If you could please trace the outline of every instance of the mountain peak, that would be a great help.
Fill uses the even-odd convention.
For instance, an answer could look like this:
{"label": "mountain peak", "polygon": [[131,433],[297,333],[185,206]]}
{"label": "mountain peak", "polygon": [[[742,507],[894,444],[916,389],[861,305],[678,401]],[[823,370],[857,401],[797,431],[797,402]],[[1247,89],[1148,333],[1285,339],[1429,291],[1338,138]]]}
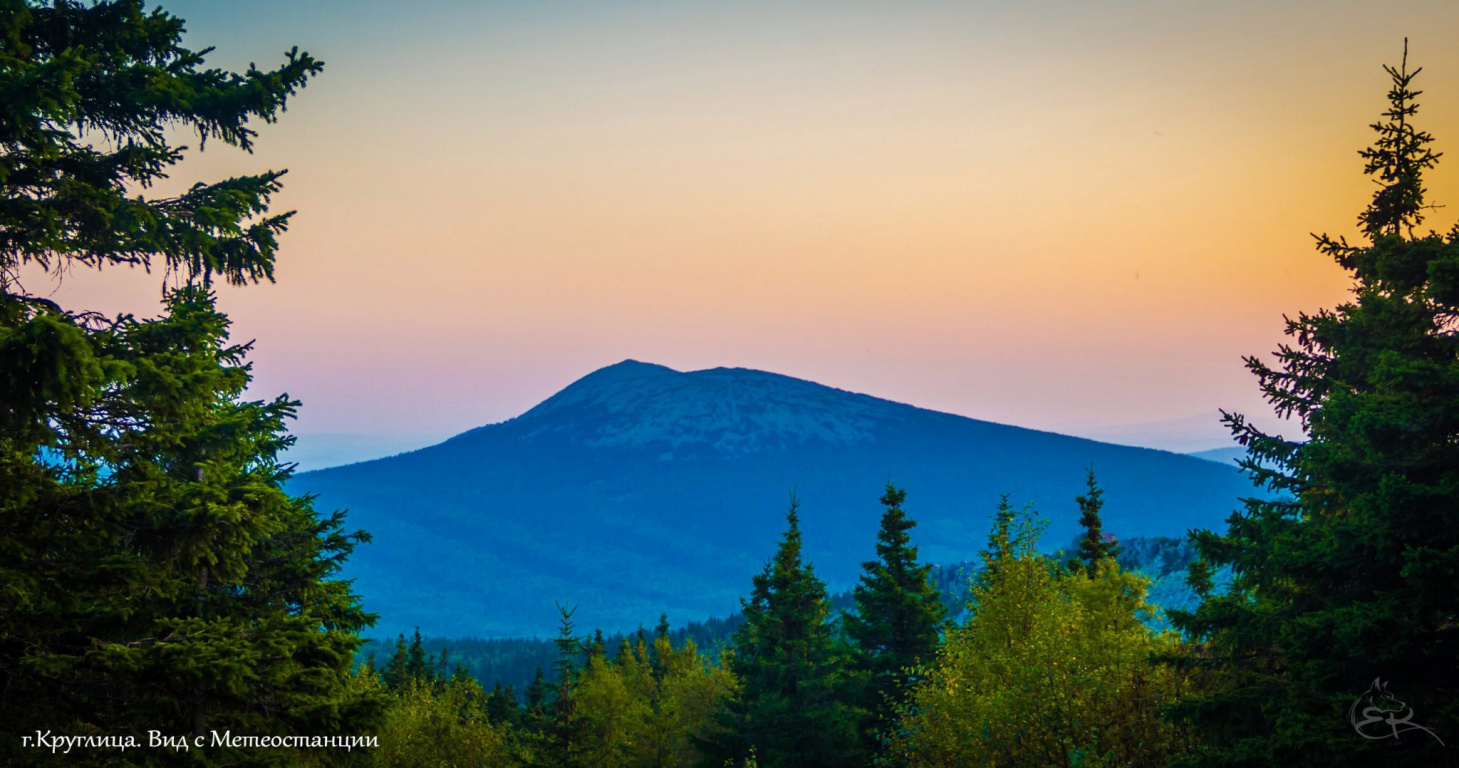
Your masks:
{"label": "mountain peak", "polygon": [[514,421],[531,438],[554,436],[596,447],[618,446],[652,448],[668,459],[678,449],[738,454],[774,447],[788,447],[814,442],[849,444],[870,440],[876,424],[905,406],[783,375],[752,369],[723,367],[682,373],[661,365],[627,360],[589,373]]}
{"label": "mountain peak", "polygon": [[608,375],[619,376],[628,375],[632,376],[662,374],[678,374],[678,371],[659,364],[640,361],[631,358],[603,367],[587,375],[589,376]]}
{"label": "mountain peak", "polygon": [[673,376],[681,375],[680,372],[662,365],[630,359],[626,360],[597,369],[573,382],[559,394],[581,389],[601,387],[648,377]]}

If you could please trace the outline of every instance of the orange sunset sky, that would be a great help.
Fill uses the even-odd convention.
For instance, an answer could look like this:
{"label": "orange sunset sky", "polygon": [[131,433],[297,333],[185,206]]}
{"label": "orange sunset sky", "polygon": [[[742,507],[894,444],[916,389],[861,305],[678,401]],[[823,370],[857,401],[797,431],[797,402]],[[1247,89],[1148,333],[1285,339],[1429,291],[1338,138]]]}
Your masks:
{"label": "orange sunset sky", "polygon": [[[1269,352],[1281,339],[1282,316],[1343,300],[1347,277],[1312,248],[1311,231],[1355,235],[1355,218],[1373,191],[1356,151],[1367,145],[1406,35],[1423,94],[1419,121],[1452,157],[1428,178],[1435,229],[1453,227],[1459,208],[1459,4],[1451,0],[1368,2],[726,2],[203,2],[162,3],[188,21],[190,45],[217,45],[210,64],[274,66],[294,44],[326,60],[325,70],[261,136],[253,156],[220,145],[192,155],[158,196],[205,178],[288,167],[276,210],[299,210],[281,252],[276,283],[221,292],[239,339],[256,338],[254,393],[302,398],[299,433],[442,436],[516,415],[589,370],[630,357],[680,369],[750,366],[976,418],[1065,430],[1263,407],[1240,355]],[[162,274],[69,272],[53,294],[69,307],[153,313]],[[25,285],[45,293],[45,276],[30,274]]]}

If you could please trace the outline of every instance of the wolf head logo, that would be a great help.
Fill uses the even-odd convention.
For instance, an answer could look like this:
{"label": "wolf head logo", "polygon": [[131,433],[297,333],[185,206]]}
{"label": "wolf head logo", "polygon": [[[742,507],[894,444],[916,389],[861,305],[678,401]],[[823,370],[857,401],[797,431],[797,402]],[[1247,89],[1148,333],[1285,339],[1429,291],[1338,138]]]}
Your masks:
{"label": "wolf head logo", "polygon": [[1388,690],[1388,685],[1376,677],[1369,690],[1357,698],[1350,708],[1349,717],[1355,731],[1365,739],[1374,740],[1394,739],[1398,741],[1403,733],[1422,731],[1443,745],[1442,740],[1430,729],[1412,722],[1415,712]]}

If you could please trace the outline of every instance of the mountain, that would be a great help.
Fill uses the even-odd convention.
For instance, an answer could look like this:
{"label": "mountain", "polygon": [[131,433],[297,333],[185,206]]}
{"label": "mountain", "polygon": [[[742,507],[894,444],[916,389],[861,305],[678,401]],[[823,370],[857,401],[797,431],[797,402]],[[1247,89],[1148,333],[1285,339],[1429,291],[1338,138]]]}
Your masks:
{"label": "mountain", "polygon": [[577,605],[577,626],[611,631],[653,625],[663,610],[676,622],[729,614],[774,550],[791,493],[799,497],[806,554],[835,591],[850,588],[873,549],[881,508],[877,501],[888,478],[906,489],[923,558],[935,563],[975,559],[1001,493],[1018,505],[1034,502],[1050,523],[1044,542],[1059,547],[1078,531],[1074,497],[1082,491],[1085,470],[1092,462],[1106,491],[1105,528],[1119,535],[1182,536],[1190,527],[1218,527],[1252,486],[1233,468],[1189,456],[1115,445],[954,416],[761,371],[723,368],[686,372],[629,360],[589,374],[516,419],[468,431],[435,446],[388,458],[301,474],[289,482],[291,491],[318,494],[320,509],[348,508],[350,526],[369,530],[375,541],[356,550],[347,567],[368,609],[382,615],[376,631],[387,636],[416,627],[436,636],[549,635],[556,628],[557,602]]}

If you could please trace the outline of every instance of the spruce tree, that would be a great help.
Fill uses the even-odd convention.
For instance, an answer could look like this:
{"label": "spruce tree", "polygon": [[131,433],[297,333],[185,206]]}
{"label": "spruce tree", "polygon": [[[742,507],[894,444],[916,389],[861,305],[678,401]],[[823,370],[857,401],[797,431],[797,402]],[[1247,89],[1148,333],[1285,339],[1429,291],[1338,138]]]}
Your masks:
{"label": "spruce tree", "polygon": [[405,663],[405,673],[409,682],[416,684],[428,682],[431,678],[432,664],[424,648],[419,628],[414,629],[413,636],[408,647]]}
{"label": "spruce tree", "polygon": [[[373,693],[350,686],[350,671],[367,616],[337,570],[363,535],[346,533],[341,514],[318,515],[308,498],[291,497],[282,489],[292,470],[277,457],[292,441],[284,427],[299,405],[290,399],[243,400],[251,378],[247,345],[232,344],[209,287],[216,280],[241,285],[272,279],[278,240],[291,215],[268,212],[282,170],[195,185],[174,198],[146,194],[185,156],[175,137],[191,130],[199,139],[250,150],[256,121],[271,121],[323,65],[305,53],[289,52],[280,68],[235,73],[204,67],[204,54],[182,46],[183,21],[133,0],[94,3],[3,0],[0,4],[0,353],[0,681],[0,763],[32,759],[12,754],[22,734],[40,731],[136,738],[145,744],[148,732],[325,735],[368,731],[379,707]],[[111,270],[123,266],[157,267],[172,277],[161,318],[101,317],[28,292],[16,279],[22,268]],[[286,753],[211,751],[209,759],[234,764],[289,759]]]}
{"label": "spruce tree", "polygon": [[[1294,344],[1280,346],[1273,366],[1255,357],[1246,362],[1280,415],[1299,419],[1306,441],[1266,434],[1236,414],[1226,418],[1251,458],[1242,465],[1270,492],[1232,516],[1224,536],[1205,531],[1194,536],[1205,561],[1191,572],[1207,598],[1195,612],[1175,615],[1176,624],[1199,642],[1197,661],[1219,672],[1215,691],[1192,700],[1180,711],[1205,737],[1201,765],[1449,765],[1459,735],[1459,592],[1454,586],[1459,567],[1459,436],[1459,227],[1445,235],[1417,233],[1427,209],[1422,177],[1440,158],[1429,146],[1433,138],[1413,125],[1418,106],[1405,46],[1404,64],[1386,68],[1392,84],[1374,145],[1360,154],[1379,189],[1358,220],[1366,243],[1321,235],[1317,248],[1353,276],[1353,298],[1337,307],[1287,321]],[[1403,706],[1396,716],[1433,733],[1409,729],[1395,738],[1364,738],[1353,718],[1354,705],[1377,677]],[[1229,590],[1212,591],[1210,573],[1227,565],[1233,574]]]}
{"label": "spruce tree", "polygon": [[382,672],[381,680],[386,689],[395,692],[403,691],[411,678],[408,668],[409,647],[403,634],[399,634],[393,652]]}
{"label": "spruce tree", "polygon": [[1081,512],[1080,524],[1084,531],[1079,540],[1077,558],[1084,571],[1092,576],[1097,571],[1099,562],[1106,559],[1116,559],[1119,554],[1119,546],[1114,540],[1106,538],[1102,525],[1101,513],[1103,505],[1103,492],[1097,483],[1093,467],[1087,469],[1087,489],[1085,494],[1078,496],[1075,500]]}
{"label": "spruce tree", "polygon": [[737,764],[754,754],[760,765],[775,768],[841,767],[862,764],[865,758],[856,729],[861,713],[837,696],[844,686],[846,659],[838,653],[828,620],[829,607],[825,584],[802,559],[797,500],[793,498],[787,516],[787,528],[774,557],[754,579],[750,598],[741,600],[744,621],[733,636],[730,668],[740,685],[737,695],[727,700],[716,716],[718,728],[703,749],[716,766],[728,760]]}
{"label": "spruce tree", "polygon": [[843,615],[843,628],[855,645],[856,666],[870,678],[861,704],[872,714],[870,728],[864,729],[865,735],[886,725],[885,717],[900,700],[917,666],[934,658],[945,617],[939,594],[930,581],[931,566],[917,562],[917,548],[911,544],[909,532],[916,524],[902,509],[906,493],[888,483],[880,502],[885,507],[876,544],[877,560],[863,563],[864,573],[853,590],[856,612]]}

